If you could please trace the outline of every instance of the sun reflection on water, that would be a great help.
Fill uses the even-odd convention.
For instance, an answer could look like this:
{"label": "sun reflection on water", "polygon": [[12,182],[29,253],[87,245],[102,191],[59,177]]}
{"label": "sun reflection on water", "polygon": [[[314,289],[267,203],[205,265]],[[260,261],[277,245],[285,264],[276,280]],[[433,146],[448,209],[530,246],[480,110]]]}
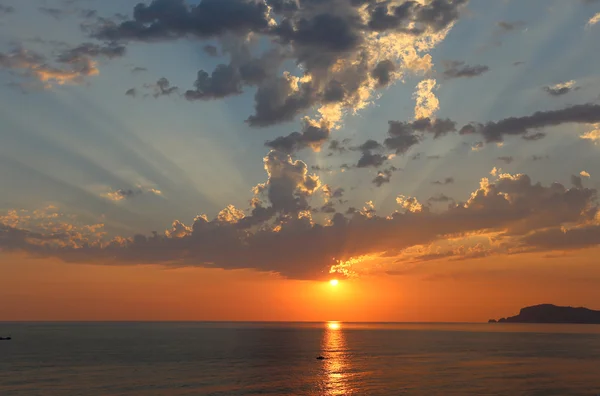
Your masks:
{"label": "sun reflection on water", "polygon": [[327,395],[348,395],[353,393],[349,386],[348,379],[348,373],[350,368],[350,364],[347,351],[345,336],[340,322],[327,322],[323,335],[322,344],[322,353],[325,357],[323,369],[323,389]]}

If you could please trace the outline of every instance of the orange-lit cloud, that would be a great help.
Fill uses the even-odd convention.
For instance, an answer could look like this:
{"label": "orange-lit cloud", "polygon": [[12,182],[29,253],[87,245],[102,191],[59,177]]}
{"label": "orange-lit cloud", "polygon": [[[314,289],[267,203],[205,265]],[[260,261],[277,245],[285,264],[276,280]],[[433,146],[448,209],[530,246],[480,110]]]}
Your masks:
{"label": "orange-lit cloud", "polygon": [[[253,214],[246,216],[243,211],[231,206],[224,209],[212,220],[199,215],[189,227],[178,220],[162,235],[106,239],[99,238],[100,225],[86,228],[70,226],[62,222],[46,223],[45,215],[37,228],[36,221],[23,222],[13,211],[4,216],[0,239],[2,250],[25,251],[40,255],[54,256],[71,261],[91,261],[127,264],[140,262],[214,267],[230,269],[245,268],[278,273],[289,278],[316,279],[326,277],[330,270],[350,276],[359,257],[372,255],[390,257],[401,256],[406,249],[416,246],[437,243],[439,247],[414,256],[418,261],[455,256],[462,259],[480,257],[491,254],[516,254],[530,251],[575,249],[593,246],[600,242],[600,225],[595,190],[584,187],[579,175],[574,187],[569,188],[557,183],[547,186],[532,182],[527,175],[498,174],[496,180],[482,179],[479,187],[466,202],[451,203],[445,211],[434,212],[413,198],[398,196],[399,209],[387,217],[377,216],[373,202],[347,217],[339,213],[334,214],[326,226],[314,222],[308,210],[308,198],[319,186],[318,180],[308,176],[306,166],[285,156],[272,154],[264,159],[270,180],[260,189],[266,191],[271,207],[254,206]],[[476,235],[486,233],[494,236],[477,242]],[[261,216],[261,210],[280,216]],[[452,244],[445,246],[438,241],[453,240]]]}

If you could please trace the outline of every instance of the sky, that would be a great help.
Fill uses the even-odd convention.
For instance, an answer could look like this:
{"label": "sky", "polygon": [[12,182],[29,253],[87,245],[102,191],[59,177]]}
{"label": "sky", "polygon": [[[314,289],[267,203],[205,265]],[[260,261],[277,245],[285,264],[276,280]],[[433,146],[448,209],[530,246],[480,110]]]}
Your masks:
{"label": "sky", "polygon": [[479,321],[516,314],[522,306],[548,303],[599,308],[600,213],[598,203],[600,156],[600,0],[188,0],[0,0],[0,302],[0,320],[102,320]]}

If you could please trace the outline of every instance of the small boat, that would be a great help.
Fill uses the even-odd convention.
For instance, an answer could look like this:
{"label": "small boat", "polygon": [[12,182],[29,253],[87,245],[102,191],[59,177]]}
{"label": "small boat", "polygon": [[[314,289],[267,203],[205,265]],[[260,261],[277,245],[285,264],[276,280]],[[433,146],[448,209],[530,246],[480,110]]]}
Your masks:
{"label": "small boat", "polygon": [[12,339],[11,337],[0,337],[0,341],[8,341]]}
{"label": "small boat", "polygon": [[318,360],[322,360],[327,359],[323,356],[321,355],[315,358]]}

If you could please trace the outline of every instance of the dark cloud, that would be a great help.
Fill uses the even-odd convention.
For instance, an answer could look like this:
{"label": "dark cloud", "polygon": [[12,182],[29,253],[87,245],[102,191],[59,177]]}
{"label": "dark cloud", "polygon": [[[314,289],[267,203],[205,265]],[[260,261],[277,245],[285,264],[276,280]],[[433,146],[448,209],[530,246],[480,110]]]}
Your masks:
{"label": "dark cloud", "polygon": [[391,60],[385,60],[378,63],[371,73],[372,77],[377,80],[377,86],[382,87],[389,85],[392,80],[392,75],[396,70],[396,66]]}
{"label": "dark cloud", "polygon": [[148,69],[144,67],[135,67],[131,69],[132,74],[133,73],[140,73],[148,71]]}
{"label": "dark cloud", "polygon": [[455,181],[456,180],[452,177],[448,177],[441,181],[434,181],[430,184],[437,185],[444,185],[453,184]]}
{"label": "dark cloud", "polygon": [[387,2],[375,3],[371,3],[370,10],[370,20],[368,24],[370,29],[380,32],[390,30],[397,30],[405,33],[414,34],[419,34],[428,28],[434,31],[439,31],[445,28],[458,19],[461,7],[467,3],[467,0],[435,0],[425,4],[421,4],[415,1],[408,1],[396,6],[390,6]]}
{"label": "dark cloud", "polygon": [[171,86],[169,80],[163,77],[154,84],[145,86],[148,88],[153,88],[154,90],[152,95],[155,99],[161,96],[170,96],[170,95],[178,92],[179,88],[175,86]]}
{"label": "dark cloud", "polygon": [[106,197],[114,201],[119,201],[134,198],[146,194],[154,195],[158,196],[162,194],[159,190],[152,188],[146,188],[138,187],[134,189],[120,189],[107,193]]}
{"label": "dark cloud", "polygon": [[369,139],[364,143],[356,148],[357,150],[364,151],[379,150],[383,149],[383,146],[375,140]]}
{"label": "dark cloud", "polygon": [[502,157],[498,157],[497,159],[505,163],[505,164],[509,164],[513,162],[514,160],[515,159],[511,156],[500,156]]}
{"label": "dark cloud", "polygon": [[70,13],[66,10],[57,8],[49,7],[39,7],[38,10],[42,13],[46,15],[50,16],[56,19],[59,19],[69,14]]}
{"label": "dark cloud", "polygon": [[117,41],[126,40],[148,41],[167,40],[174,39],[190,35],[202,38],[208,38],[222,35],[227,33],[238,34],[245,34],[249,32],[266,32],[269,28],[268,6],[263,2],[246,0],[203,0],[196,5],[187,5],[184,0],[154,0],[149,4],[138,3],[133,9],[133,20],[128,20],[121,23],[110,23],[100,27],[93,35],[102,40]]}
{"label": "dark cloud", "polygon": [[[223,50],[231,54],[231,62],[228,64],[219,64],[211,74],[203,70],[199,70],[194,86],[194,90],[188,90],[185,94],[186,99],[191,101],[196,100],[207,100],[220,99],[229,96],[242,94],[244,86],[260,85],[265,80],[274,74],[283,57],[278,51],[268,51],[257,58],[253,58],[248,47],[243,44],[239,45],[231,45]],[[276,119],[273,123],[279,122]]]}
{"label": "dark cloud", "polygon": [[581,176],[573,175],[571,177],[571,182],[574,187],[579,189],[583,189],[584,188],[583,185],[582,177]]}
{"label": "dark cloud", "polygon": [[568,81],[568,82],[556,84],[551,86],[546,86],[542,88],[548,95],[556,97],[565,95],[572,91],[580,89],[574,85],[576,81]]}
{"label": "dark cloud", "polygon": [[265,144],[266,146],[276,150],[288,153],[292,153],[303,149],[309,147],[315,150],[319,150],[324,143],[328,140],[330,133],[329,128],[325,125],[315,125],[309,120],[305,118],[301,132],[294,132],[290,135],[279,137],[271,141],[267,141]]}
{"label": "dark cloud", "polygon": [[595,247],[600,246],[600,225],[591,224],[577,227],[567,228],[561,227],[535,231],[524,237],[520,241],[523,245],[535,250],[546,251],[564,251]]}
{"label": "dark cloud", "polygon": [[388,133],[389,137],[384,140],[384,144],[388,149],[396,152],[396,154],[404,154],[413,146],[419,144],[421,140],[421,135],[416,133],[411,123],[396,121],[389,121],[389,126]]}
{"label": "dark cloud", "polygon": [[373,178],[372,183],[376,185],[377,187],[381,187],[382,185],[390,182],[393,172],[397,170],[397,168],[393,166],[383,170],[378,171],[378,173],[374,179]]}
{"label": "dark cloud", "polygon": [[533,133],[526,135],[522,136],[522,139],[529,141],[536,141],[542,139],[546,136],[546,133],[540,132],[535,132],[537,133]]}
{"label": "dark cloud", "polygon": [[218,49],[216,46],[212,45],[205,45],[203,48],[204,52],[213,57],[218,56]]}
{"label": "dark cloud", "polygon": [[537,161],[545,159],[547,159],[550,157],[547,155],[542,156],[538,155],[533,155],[532,158],[533,161]]}
{"label": "dark cloud", "polygon": [[446,62],[444,65],[445,69],[442,76],[446,79],[465,78],[469,78],[479,76],[489,71],[489,67],[484,65],[466,65],[465,62],[454,61],[450,62]]}
{"label": "dark cloud", "polygon": [[[591,221],[598,215],[595,190],[577,187],[567,188],[557,182],[547,186],[532,182],[527,175],[503,175],[495,181],[484,180],[466,202],[448,203],[448,207],[440,212],[434,212],[419,204],[414,198],[398,197],[399,209],[389,216],[378,216],[371,203],[361,211],[351,207],[345,215],[336,212],[328,225],[316,224],[306,215],[280,217],[275,223],[264,223],[273,217],[273,211],[254,200],[253,209],[260,208],[264,213],[260,222],[249,215],[250,222],[261,227],[251,229],[243,222],[246,218],[243,212],[231,206],[224,209],[211,221],[205,216],[198,216],[190,227],[176,220],[172,228],[161,235],[145,236],[141,235],[104,242],[68,243],[76,234],[58,235],[19,229],[3,224],[0,228],[0,247],[4,251],[26,251],[39,256],[53,256],[67,261],[119,264],[151,263],[181,266],[197,266],[228,269],[245,268],[278,273],[285,277],[299,279],[325,279],[337,263],[332,258],[343,260],[369,254],[393,257],[412,246],[427,245],[450,235],[454,238],[471,235],[475,232],[495,232],[497,241],[509,248],[514,247],[513,253],[542,250],[573,249],[596,245],[600,242],[599,227]],[[287,156],[272,152],[264,159],[269,179],[263,189],[270,197],[271,204],[288,213],[308,206],[300,205],[298,199],[315,190],[318,182],[307,177],[305,164],[293,161]],[[477,257],[486,252],[478,248]]]}
{"label": "dark cloud", "polygon": [[591,104],[576,105],[559,110],[543,111],[539,111],[530,116],[518,117],[510,117],[497,122],[489,122],[485,124],[475,123],[465,126],[460,130],[460,134],[479,134],[483,136],[486,142],[502,142],[505,136],[521,136],[525,139],[530,140],[536,140],[542,137],[541,132],[535,132],[530,135],[529,133],[541,128],[556,126],[568,123],[580,123],[591,124],[600,122],[600,105]]}
{"label": "dark cloud", "polygon": [[8,6],[0,4],[0,15],[4,14],[6,14],[4,15],[13,13],[16,11],[14,7],[12,6]]}
{"label": "dark cloud", "polygon": [[379,167],[386,162],[388,158],[387,156],[375,153],[371,153],[370,151],[367,151],[362,154],[356,166],[356,167],[360,168],[371,167]]}
{"label": "dark cloud", "polygon": [[433,134],[434,138],[438,138],[452,131],[456,131],[456,125],[453,121],[446,119],[437,119],[433,121],[428,118],[423,118],[411,122],[389,121],[388,138],[384,140],[384,144],[388,149],[393,150],[398,154],[404,154],[413,146],[419,143],[422,139],[422,132],[428,132]]}
{"label": "dark cloud", "polygon": [[[299,3],[289,0],[203,0],[193,5],[186,4],[184,0],[154,0],[147,4],[139,4],[133,8],[133,18],[122,22],[100,19],[93,28],[92,37],[111,42],[172,40],[182,38],[203,39],[216,38],[223,45],[222,54],[230,56],[230,63],[218,65],[214,71],[200,70],[193,88],[184,93],[187,100],[203,100],[218,99],[241,94],[246,86],[256,86],[254,114],[246,120],[251,127],[264,127],[290,121],[316,107],[321,118],[312,121],[332,123],[330,127],[339,122],[344,110],[356,111],[366,106],[374,91],[390,84],[408,71],[423,71],[428,68],[419,58],[408,63],[400,52],[390,49],[389,59],[380,59],[382,47],[401,39],[411,41],[445,35],[442,31],[456,21],[467,0],[435,0],[423,5],[412,0],[401,6],[352,0],[303,0]],[[259,38],[267,38],[269,45],[268,53],[258,58],[249,55],[253,51],[227,48],[233,46],[258,48]],[[296,76],[282,70],[289,60],[301,67],[302,75]],[[379,23],[379,18],[394,18],[393,24],[385,27]],[[213,56],[217,53],[216,47],[207,44],[203,49]],[[414,50],[422,54],[422,49]]]}
{"label": "dark cloud", "polygon": [[345,139],[341,141],[334,139],[332,140],[331,140],[329,145],[328,148],[331,152],[342,153],[348,150],[349,149],[345,146],[351,141],[349,139]]}
{"label": "dark cloud", "polygon": [[92,43],[84,43],[64,51],[57,57],[57,62],[73,64],[88,58],[104,57],[110,59],[124,56],[126,50],[124,46],[115,44],[104,45],[100,45]]}
{"label": "dark cloud", "polygon": [[497,25],[502,31],[507,32],[508,32],[523,28],[525,25],[525,23],[521,21],[510,22],[506,21],[501,21],[497,23]]}
{"label": "dark cloud", "polygon": [[131,88],[127,90],[125,94],[127,96],[136,97],[137,95],[137,90],[135,88]]}
{"label": "dark cloud", "polygon": [[443,203],[454,202],[454,200],[450,197],[449,197],[442,193],[440,193],[436,195],[429,198],[428,201],[430,203]]}
{"label": "dark cloud", "polygon": [[318,165],[312,165],[311,168],[311,170],[319,172],[324,171],[324,172],[328,172],[332,170],[332,167],[330,166],[326,167]]}
{"label": "dark cloud", "polygon": [[[360,150],[364,153],[358,162],[357,167],[365,167],[369,166],[376,167],[383,165],[389,156],[378,153],[372,153],[384,148],[393,151],[396,155],[404,154],[422,141],[424,133],[428,133],[433,134],[434,138],[438,138],[452,131],[456,131],[456,123],[448,119],[437,119],[433,121],[429,118],[422,118],[411,122],[389,121],[388,137],[384,140],[383,145],[373,140],[369,140],[355,149]],[[413,159],[419,159],[422,153],[417,153]]]}
{"label": "dark cloud", "polygon": [[323,205],[320,209],[321,212],[324,213],[330,214],[332,213],[336,213],[337,211],[335,208],[335,204],[333,201],[329,201]]}
{"label": "dark cloud", "polygon": [[186,91],[184,96],[189,100],[199,100],[220,99],[232,95],[236,95],[242,93],[241,84],[241,80],[237,76],[236,71],[232,66],[221,64],[210,75],[205,71],[201,69],[198,73],[197,78],[194,84],[195,89]]}
{"label": "dark cloud", "polygon": [[273,80],[259,87],[255,95],[255,115],[250,116],[247,121],[250,126],[259,127],[265,127],[286,121],[292,121],[297,115],[313,106],[317,101],[317,92],[314,87],[310,82],[302,83],[296,88],[294,79],[288,75],[286,76]]}
{"label": "dark cloud", "polygon": [[345,188],[338,188],[334,189],[329,186],[330,185],[324,185],[322,189],[323,193],[327,198],[328,199],[338,199],[343,197],[345,192]]}
{"label": "dark cloud", "polygon": [[356,165],[357,168],[375,167],[379,167],[384,164],[389,157],[380,153],[384,148],[381,144],[371,139],[370,139],[358,147],[351,148],[362,152],[362,154]]}

